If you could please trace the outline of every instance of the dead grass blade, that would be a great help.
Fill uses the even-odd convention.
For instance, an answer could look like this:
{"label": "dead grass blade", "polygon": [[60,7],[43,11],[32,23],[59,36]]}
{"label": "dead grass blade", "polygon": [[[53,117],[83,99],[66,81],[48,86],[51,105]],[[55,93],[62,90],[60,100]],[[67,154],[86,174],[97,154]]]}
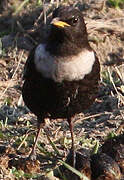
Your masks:
{"label": "dead grass blade", "polygon": [[16,68],[12,76],[12,77],[4,91],[1,93],[0,99],[2,99],[2,98],[6,92],[13,82],[13,79],[15,75],[17,72],[17,71],[19,68],[22,58],[23,54],[24,54],[24,50],[23,50],[20,55],[19,58],[19,60]]}
{"label": "dead grass blade", "polygon": [[122,27],[121,23],[119,26],[118,21],[124,21],[124,17],[121,18],[118,18],[106,20],[102,19],[103,20],[99,19],[101,20],[86,20],[88,32],[91,33],[95,31],[97,31],[101,29],[105,29],[114,31],[115,32],[124,32],[124,27]]}
{"label": "dead grass blade", "polygon": [[61,162],[65,167],[71,171],[84,180],[89,180],[89,178],[84,174],[83,174],[74,168],[72,167],[68,164],[61,160],[58,161]]}

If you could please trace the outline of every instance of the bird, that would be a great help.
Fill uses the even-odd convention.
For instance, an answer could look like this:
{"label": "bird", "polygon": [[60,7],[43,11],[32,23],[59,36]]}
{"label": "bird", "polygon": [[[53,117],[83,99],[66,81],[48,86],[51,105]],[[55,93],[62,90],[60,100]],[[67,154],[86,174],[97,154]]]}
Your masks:
{"label": "bird", "polygon": [[37,153],[35,152],[41,129],[44,127],[45,118],[49,118],[50,120],[59,119],[57,118],[67,119],[68,124],[70,129],[72,142],[71,147],[73,154],[74,159],[74,141],[73,128],[74,124],[73,122],[76,115],[82,112],[90,107],[93,103],[97,95],[98,91],[100,76],[100,63],[95,51],[91,47],[88,40],[88,35],[87,31],[86,26],[82,12],[78,9],[74,7],[70,6],[60,6],[54,10],[52,14],[52,19],[49,25],[49,31],[47,36],[45,40],[32,49],[27,59],[24,69],[24,83],[22,89],[22,94],[25,104],[30,110],[33,113],[37,116],[37,125],[38,129],[35,141],[30,155]]}

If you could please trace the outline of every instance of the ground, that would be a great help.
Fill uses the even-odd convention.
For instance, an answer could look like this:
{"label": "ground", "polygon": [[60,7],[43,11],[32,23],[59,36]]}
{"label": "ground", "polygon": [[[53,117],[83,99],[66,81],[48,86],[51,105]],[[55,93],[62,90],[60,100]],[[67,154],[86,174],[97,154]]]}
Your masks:
{"label": "ground", "polygon": [[[69,151],[71,143],[69,128],[66,120],[58,119],[50,122],[47,118],[46,123],[49,129],[50,139],[47,136],[44,130],[42,130],[41,138],[37,150],[37,160],[33,162],[26,160],[27,157],[34,141],[36,130],[36,118],[25,106],[21,97],[21,89],[23,82],[23,70],[29,51],[37,44],[43,40],[43,32],[47,33],[46,25],[44,25],[45,19],[43,14],[47,14],[47,24],[50,20],[52,11],[57,5],[56,0],[53,4],[47,1],[43,8],[41,1],[23,1],[19,0],[15,1],[5,0],[0,3],[0,166],[0,179],[10,180],[19,179],[64,179],[55,177],[56,168],[61,164],[59,160],[65,160]],[[101,66],[101,79],[99,87],[99,92],[95,102],[91,107],[91,108],[75,117],[75,125],[74,129],[76,149],[84,148],[91,152],[101,149],[106,139],[116,136],[123,136],[124,128],[124,8],[124,1],[120,0],[120,6],[116,7],[112,6],[111,1],[96,1],[84,1],[79,0],[77,1],[73,1],[73,5],[79,8],[84,15],[85,20],[89,36],[89,41],[91,45],[96,52],[99,58]],[[119,140],[119,152],[124,152],[124,144],[123,140]],[[124,165],[121,169],[121,174],[123,174],[117,178],[123,179]],[[68,4],[68,1],[61,1],[62,4]],[[121,161],[124,163],[124,156]]]}

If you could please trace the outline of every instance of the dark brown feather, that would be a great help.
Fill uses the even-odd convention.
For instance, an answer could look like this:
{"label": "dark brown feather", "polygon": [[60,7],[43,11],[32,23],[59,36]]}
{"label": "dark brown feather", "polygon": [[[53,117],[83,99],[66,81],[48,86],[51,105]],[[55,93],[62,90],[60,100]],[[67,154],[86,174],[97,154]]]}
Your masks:
{"label": "dark brown feather", "polygon": [[28,60],[26,66],[27,71],[25,75],[26,80],[25,80],[22,91],[24,101],[29,108],[34,114],[40,118],[44,115],[46,117],[51,114],[51,118],[66,118],[67,114],[68,109],[69,110],[68,115],[70,117],[78,113],[82,112],[90,106],[94,101],[97,93],[98,87],[98,81],[100,78],[99,72],[100,70],[99,63],[97,57],[93,66],[91,73],[85,76],[84,79],[77,81],[67,82],[69,81],[64,81],[61,83],[57,83],[50,79],[47,79],[42,76],[35,68],[34,61],[33,63],[34,57],[34,50],[33,50],[30,55]]}

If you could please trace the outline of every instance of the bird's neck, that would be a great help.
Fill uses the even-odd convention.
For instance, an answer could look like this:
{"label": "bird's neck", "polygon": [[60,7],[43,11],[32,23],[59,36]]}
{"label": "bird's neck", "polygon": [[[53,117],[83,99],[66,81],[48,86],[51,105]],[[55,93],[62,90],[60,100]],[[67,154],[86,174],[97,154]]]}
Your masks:
{"label": "bird's neck", "polygon": [[84,49],[88,49],[91,50],[90,46],[87,39],[87,34],[86,37],[80,37],[80,35],[75,38],[73,38],[73,36],[66,34],[65,34],[61,32],[62,33],[57,33],[50,35],[50,38],[48,38],[48,42],[46,48],[46,50],[50,52],[51,55],[64,57],[71,56],[78,54]]}

